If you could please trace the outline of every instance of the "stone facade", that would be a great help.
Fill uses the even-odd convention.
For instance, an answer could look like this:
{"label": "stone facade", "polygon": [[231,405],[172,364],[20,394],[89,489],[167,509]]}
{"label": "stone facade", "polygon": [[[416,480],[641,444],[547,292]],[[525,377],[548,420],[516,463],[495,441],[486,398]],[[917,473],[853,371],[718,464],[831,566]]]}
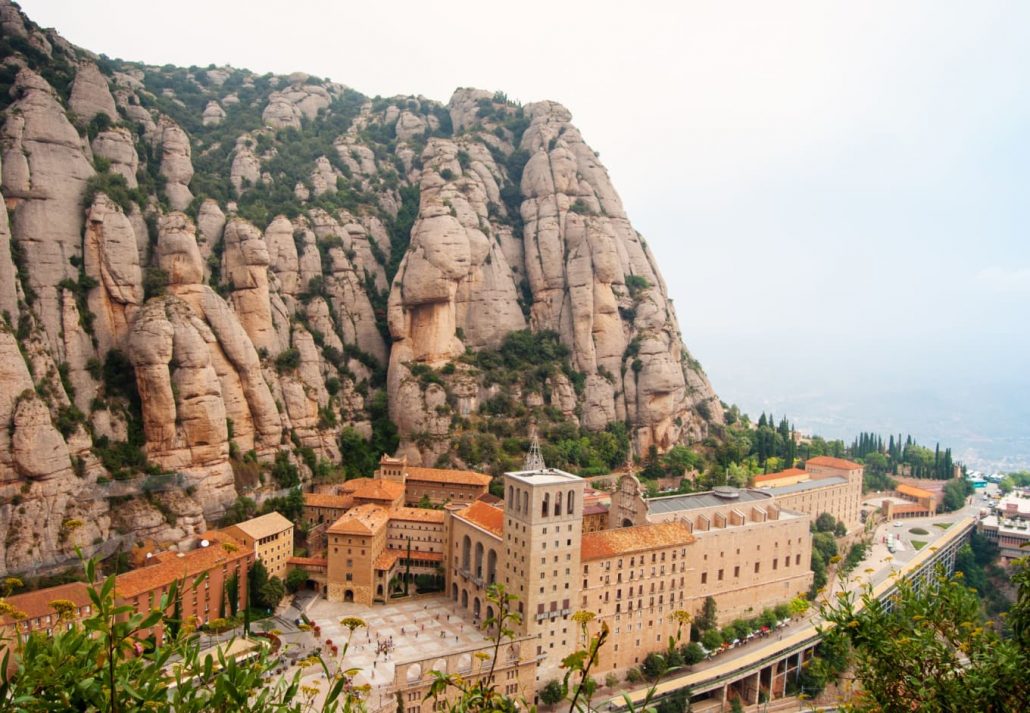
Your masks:
{"label": "stone facade", "polygon": [[808,513],[814,518],[825,511],[845,524],[850,532],[861,525],[860,515],[862,496],[863,466],[847,460],[824,456],[808,459],[804,470],[793,468],[781,472],[755,476],[755,487],[771,493],[782,507]]}
{"label": "stone facade", "polygon": [[228,527],[226,531],[246,547],[252,549],[257,560],[262,562],[269,575],[284,579],[286,575],[288,560],[293,556],[294,544],[294,524],[276,511]]}

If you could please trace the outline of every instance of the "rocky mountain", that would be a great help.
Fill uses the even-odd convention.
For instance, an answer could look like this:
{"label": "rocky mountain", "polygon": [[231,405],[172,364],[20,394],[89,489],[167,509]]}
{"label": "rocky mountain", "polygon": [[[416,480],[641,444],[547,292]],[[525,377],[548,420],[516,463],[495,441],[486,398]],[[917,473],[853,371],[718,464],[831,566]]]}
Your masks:
{"label": "rocky mountain", "polygon": [[[0,0],[0,168],[0,531],[0,574],[68,562],[77,546],[101,555],[140,540],[186,539],[217,519],[241,494],[259,499],[282,494],[299,482],[367,469],[382,449],[404,454],[414,463],[502,468],[520,461],[533,422],[560,466],[612,465],[624,459],[630,441],[637,454],[703,438],[723,421],[721,404],[685,347],[654,256],[630,223],[603,165],[572,123],[569,111],[550,100],[519,106],[500,93],[460,88],[445,105],[420,96],[369,98],[343,85],[308,75],[260,75],[229,67],[154,67],[93,54],[34,24],[14,3]],[[556,445],[560,440],[590,445],[593,460]]]}

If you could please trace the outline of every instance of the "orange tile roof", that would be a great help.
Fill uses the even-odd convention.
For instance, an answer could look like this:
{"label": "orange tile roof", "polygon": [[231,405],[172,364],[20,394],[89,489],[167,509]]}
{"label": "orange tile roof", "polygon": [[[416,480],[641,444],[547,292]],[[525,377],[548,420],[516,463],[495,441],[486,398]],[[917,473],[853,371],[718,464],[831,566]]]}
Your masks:
{"label": "orange tile roof", "polygon": [[909,503],[905,504],[894,504],[891,509],[894,513],[924,512],[928,512],[927,507],[917,503]]}
{"label": "orange tile roof", "polygon": [[584,516],[589,515],[607,514],[609,511],[609,507],[601,503],[594,503],[590,504],[584,504],[583,511]]}
{"label": "orange tile roof", "polygon": [[465,508],[455,513],[456,516],[493,534],[499,536],[503,535],[504,511],[498,508],[477,500]]}
{"label": "orange tile roof", "polygon": [[289,565],[296,565],[302,567],[308,566],[315,567],[327,567],[328,562],[326,558],[318,557],[305,557],[296,556],[288,558],[287,563]]}
{"label": "orange tile roof", "polygon": [[236,528],[256,541],[265,537],[279,534],[294,527],[293,523],[277,511],[273,512],[235,524],[230,528]]}
{"label": "orange tile roof", "polygon": [[425,508],[403,507],[396,507],[389,510],[389,515],[391,520],[399,520],[423,522],[443,524],[445,517],[445,511]]}
{"label": "orange tile roof", "polygon": [[374,563],[374,568],[378,570],[389,570],[403,555],[402,551],[387,549],[378,555]]}
{"label": "orange tile roof", "polygon": [[933,498],[935,494],[930,491],[915,486],[904,484],[899,484],[896,488],[897,492],[915,497],[924,498]]}
{"label": "orange tile roof", "polygon": [[188,580],[223,564],[227,564],[253,555],[252,550],[247,550],[237,541],[223,533],[205,533],[204,538],[211,542],[210,546],[197,548],[185,553],[163,553],[157,557],[157,563],[142,567],[123,574],[116,577],[115,592],[118,597],[129,598],[167,586],[176,581],[184,579]]}
{"label": "orange tile roof", "polygon": [[328,532],[334,534],[345,534],[370,535],[374,534],[387,524],[388,518],[388,510],[373,504],[364,504],[353,508],[346,512],[332,525],[328,528]]}
{"label": "orange tile roof", "polygon": [[345,482],[342,486],[343,492],[351,494],[354,499],[387,501],[392,502],[403,497],[405,490],[404,485],[397,481],[363,478],[358,478]]}
{"label": "orange tile roof", "polygon": [[580,558],[584,561],[602,559],[644,551],[693,543],[695,538],[686,524],[677,521],[606,530],[582,534]]}
{"label": "orange tile roof", "polygon": [[808,475],[807,471],[796,468],[790,468],[778,472],[759,475],[755,476],[754,481],[756,483],[767,482],[773,480],[800,475]]}
{"label": "orange tile roof", "polygon": [[[25,615],[24,621],[31,622],[31,620],[55,614],[55,610],[51,607],[50,603],[57,600],[64,600],[72,602],[79,609],[91,605],[87,584],[83,582],[70,583],[24,593],[7,597],[4,601],[16,610]],[[0,617],[0,623],[5,625],[13,623],[14,619],[9,616]]]}
{"label": "orange tile roof", "polygon": [[482,486],[488,486],[492,478],[488,475],[469,471],[408,466],[405,471],[408,479],[419,481],[424,481],[451,484]]}
{"label": "orange tile roof", "polygon": [[810,464],[818,466],[849,470],[862,469],[862,465],[848,460],[827,456],[817,456],[806,461],[806,465]]}
{"label": "orange tile roof", "polygon": [[303,497],[305,506],[314,507],[320,507],[338,509],[349,509],[353,504],[353,498],[350,494],[344,495],[338,495],[323,493],[303,493]]}

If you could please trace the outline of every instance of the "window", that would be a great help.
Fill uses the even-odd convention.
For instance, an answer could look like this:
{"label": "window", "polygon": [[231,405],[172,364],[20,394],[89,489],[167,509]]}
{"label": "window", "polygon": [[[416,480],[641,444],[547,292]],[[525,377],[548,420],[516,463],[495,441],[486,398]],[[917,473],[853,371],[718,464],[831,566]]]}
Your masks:
{"label": "window", "polygon": [[760,563],[756,562],[754,566],[754,571],[757,575],[760,571]]}
{"label": "window", "polygon": [[723,581],[724,577],[724,570],[719,568],[718,573],[718,581]]}
{"label": "window", "polygon": [[707,572],[702,572],[701,577],[701,584],[706,584],[707,582]]}

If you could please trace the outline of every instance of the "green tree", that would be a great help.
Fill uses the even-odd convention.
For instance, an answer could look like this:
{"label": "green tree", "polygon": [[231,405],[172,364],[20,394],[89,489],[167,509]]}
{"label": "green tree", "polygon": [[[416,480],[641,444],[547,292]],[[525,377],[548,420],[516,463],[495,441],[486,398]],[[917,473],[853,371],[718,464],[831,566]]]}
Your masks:
{"label": "green tree", "polygon": [[944,486],[943,490],[942,511],[949,512],[962,508],[965,504],[966,498],[973,493],[973,487],[967,480],[959,478],[949,480]]}
{"label": "green tree", "polygon": [[275,609],[286,593],[285,587],[281,579],[273,575],[261,586],[259,599],[262,607],[271,610]]}
{"label": "green tree", "polygon": [[717,650],[723,643],[723,637],[717,628],[711,628],[703,633],[701,640],[701,643],[705,649],[711,652]]}
{"label": "green tree", "polygon": [[669,666],[664,656],[658,653],[650,653],[645,658],[641,666],[644,675],[653,680],[661,677],[668,670]]}
{"label": "green tree", "polygon": [[713,597],[707,596],[703,603],[702,610],[696,621],[697,628],[703,632],[712,629],[717,624],[717,612],[716,603]]}
{"label": "green tree", "polygon": [[[1025,638],[1004,639],[983,620],[979,598],[974,590],[966,586],[961,573],[948,577],[939,570],[932,585],[919,587],[907,579],[899,581],[890,608],[875,598],[869,586],[860,594],[842,593],[822,607],[822,615],[854,648],[853,665],[865,695],[851,702],[856,711],[1021,711],[1030,697],[1030,649]],[[1026,559],[1019,562],[1013,579],[1025,603],[1029,586]],[[1025,612],[1010,612],[1014,630],[1026,625]]]}
{"label": "green tree", "polygon": [[255,560],[248,572],[248,580],[249,606],[254,607],[265,608],[264,602],[261,592],[269,580],[267,569],[260,560]]}
{"label": "green tree", "polygon": [[833,515],[823,512],[817,517],[814,525],[816,532],[825,533],[832,533],[837,523],[837,522]]}
{"label": "green tree", "polygon": [[683,647],[682,654],[685,664],[689,665],[693,665],[703,660],[705,656],[704,652],[698,642],[690,642],[687,646]]}
{"label": "green tree", "polygon": [[305,586],[308,576],[306,570],[295,568],[288,571],[285,581],[285,586],[287,591],[291,593],[295,593]]}
{"label": "green tree", "polygon": [[552,679],[546,683],[540,694],[540,699],[545,705],[554,706],[564,698],[564,692],[561,684],[558,680]]}

